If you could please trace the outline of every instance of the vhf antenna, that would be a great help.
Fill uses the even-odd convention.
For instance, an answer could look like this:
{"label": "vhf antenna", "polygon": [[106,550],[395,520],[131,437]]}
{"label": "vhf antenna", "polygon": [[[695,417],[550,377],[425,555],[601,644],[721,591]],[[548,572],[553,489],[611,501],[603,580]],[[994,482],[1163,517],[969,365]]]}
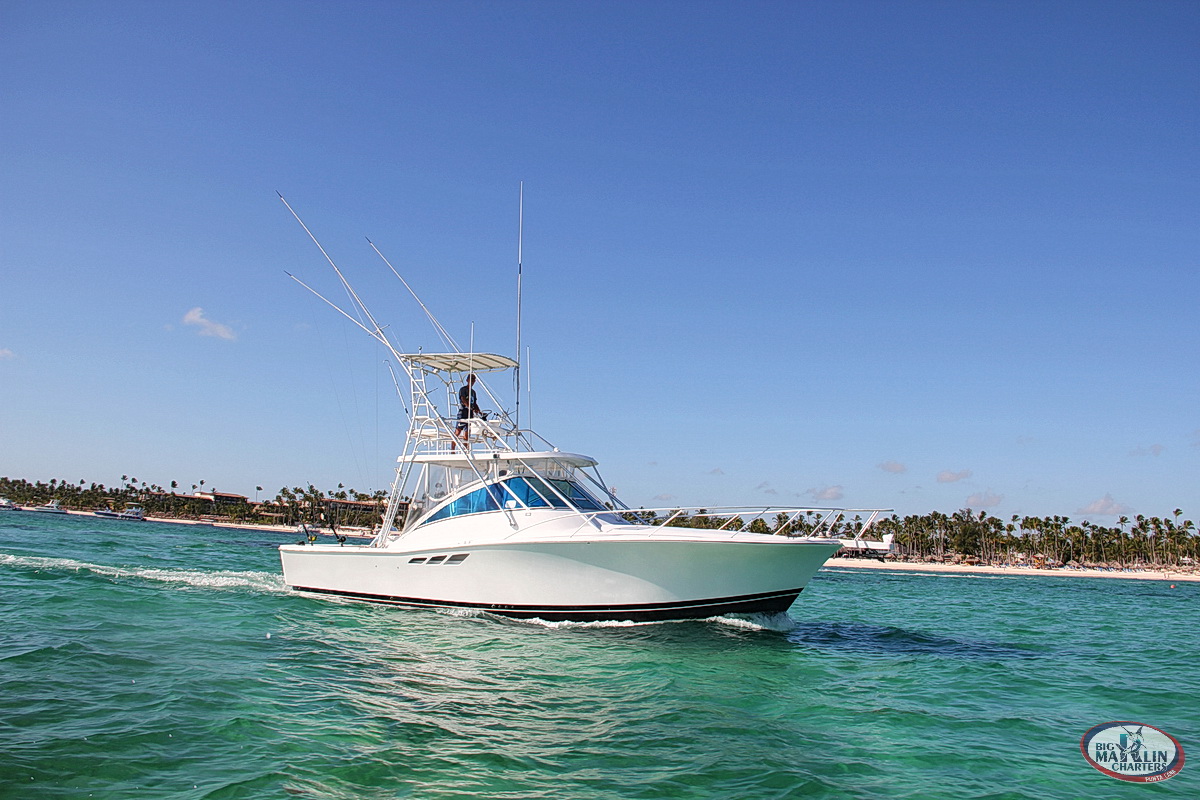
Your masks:
{"label": "vhf antenna", "polygon": [[519,437],[520,425],[520,403],[521,389],[520,376],[521,370],[522,316],[522,258],[523,236],[523,180],[519,184],[518,244],[517,297],[516,322],[516,365],[514,373],[515,404],[514,417],[514,425]]}

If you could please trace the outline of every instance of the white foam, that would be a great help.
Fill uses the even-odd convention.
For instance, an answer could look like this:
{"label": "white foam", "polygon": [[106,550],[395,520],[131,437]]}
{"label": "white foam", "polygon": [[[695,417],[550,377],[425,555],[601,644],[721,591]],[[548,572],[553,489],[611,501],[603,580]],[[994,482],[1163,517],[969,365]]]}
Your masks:
{"label": "white foam", "polygon": [[181,584],[203,588],[234,589],[250,589],[263,592],[282,593],[289,591],[283,581],[282,576],[277,574],[249,571],[209,571],[168,568],[133,567],[118,567],[88,563],[71,559],[13,555],[0,553],[0,565],[34,569],[84,571],[116,579],[137,579],[174,584]]}
{"label": "white foam", "polygon": [[798,623],[784,612],[779,612],[774,614],[758,613],[721,616],[709,618],[708,621],[739,628],[754,630],[768,630],[778,632],[789,632],[795,629]]}
{"label": "white foam", "polygon": [[537,618],[504,618],[504,621],[520,624],[528,624],[551,629],[578,629],[601,628],[621,628],[665,624],[673,621],[640,621],[618,620],[580,621],[554,621]]}
{"label": "white foam", "polygon": [[[553,629],[621,628],[684,623],[701,621],[694,619],[639,621],[621,620],[583,621],[550,621],[537,618],[509,618],[505,617],[503,621],[521,624],[528,624]],[[702,621],[751,630],[768,630],[787,633],[796,627],[798,623],[783,612],[773,614],[753,614],[718,616],[706,618]]]}

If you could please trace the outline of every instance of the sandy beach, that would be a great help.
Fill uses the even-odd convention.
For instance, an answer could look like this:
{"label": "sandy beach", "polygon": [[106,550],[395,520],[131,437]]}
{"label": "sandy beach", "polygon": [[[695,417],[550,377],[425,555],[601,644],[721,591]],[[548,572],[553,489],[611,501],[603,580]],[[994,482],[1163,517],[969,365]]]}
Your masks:
{"label": "sandy beach", "polygon": [[[151,516],[147,514],[145,521],[150,522],[247,531],[264,531],[284,533],[292,533],[297,531],[296,525],[253,524],[218,521],[212,522],[193,519]],[[355,528],[338,529],[345,536],[358,539],[368,539],[373,538],[373,533]],[[95,517],[94,512],[71,509],[65,510],[68,515]],[[330,535],[327,529],[322,528],[317,531],[323,535]],[[31,506],[22,508],[27,511],[32,510]]]}
{"label": "sandy beach", "polygon": [[[146,515],[145,522],[167,523],[174,524],[253,531],[292,532],[296,531],[296,526],[273,525],[265,524],[258,525],[223,522],[209,522],[193,519],[162,517]],[[76,516],[97,517],[93,512],[73,509],[64,509],[67,515]],[[32,511],[35,506],[26,506],[21,509],[27,511]]]}
{"label": "sandy beach", "polygon": [[[929,574],[947,574],[989,576],[1076,577],[1184,582],[1200,582],[1200,574],[1187,572],[1146,570],[1140,571],[1114,571],[1083,568],[1064,568],[1042,569],[1027,567],[1006,567],[983,565],[920,563],[839,557],[830,559],[823,568],[872,569],[876,570],[917,572]],[[241,524],[224,522],[211,523],[202,521],[148,516],[145,521],[252,531],[295,532],[295,526]],[[346,535],[355,538],[370,538],[370,534],[346,531]],[[90,511],[69,510],[68,514],[94,516]]]}
{"label": "sandy beach", "polygon": [[1083,568],[1075,569],[1068,568],[1040,569],[1024,567],[1002,567],[977,565],[895,562],[882,562],[874,559],[834,558],[825,563],[825,568],[872,569],[890,571],[907,571],[934,574],[953,574],[986,576],[1083,577],[1184,582],[1200,582],[1200,575],[1171,571],[1109,571]]}

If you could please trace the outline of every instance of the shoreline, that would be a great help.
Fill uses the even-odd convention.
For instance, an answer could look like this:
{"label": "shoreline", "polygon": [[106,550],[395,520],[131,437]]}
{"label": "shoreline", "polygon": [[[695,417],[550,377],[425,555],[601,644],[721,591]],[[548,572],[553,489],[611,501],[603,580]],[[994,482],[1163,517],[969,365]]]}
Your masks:
{"label": "shoreline", "polygon": [[[297,531],[296,525],[291,526],[267,524],[248,524],[225,522],[213,522],[191,519],[151,516],[144,517],[144,522],[162,523],[203,527],[252,531],[261,531],[281,533],[292,533]],[[101,519],[111,519],[104,517],[98,517],[94,512],[72,509],[64,509],[65,515],[91,517]],[[33,512],[34,506],[21,506],[18,511]],[[346,534],[350,536],[362,537],[360,534]],[[325,529],[320,529],[322,534],[326,533]],[[132,520],[123,520],[127,522]]]}
{"label": "shoreline", "polygon": [[1200,574],[1169,571],[1150,570],[1127,572],[1080,568],[1076,569],[1066,568],[1040,569],[1028,567],[1007,567],[905,562],[887,562],[870,559],[846,558],[830,558],[821,569],[835,568],[862,569],[915,572],[931,574],[949,574],[983,576],[1056,577],[1077,577],[1186,582],[1200,582]]}
{"label": "shoreline", "polygon": [[[1200,582],[1200,573],[1164,570],[1120,571],[1109,571],[1090,568],[1057,568],[1005,567],[986,565],[919,563],[847,557],[834,557],[825,562],[821,569],[835,568],[876,570],[973,576],[1062,577],[1083,577],[1113,579],[1188,582]],[[147,516],[144,521],[152,522],[236,530],[287,533],[296,533],[296,526],[242,524]],[[96,517],[91,511],[63,509],[68,515]],[[364,539],[372,536],[355,532],[344,534],[352,538]],[[22,511],[30,511],[33,507],[22,507]],[[324,536],[328,531],[320,530]]]}

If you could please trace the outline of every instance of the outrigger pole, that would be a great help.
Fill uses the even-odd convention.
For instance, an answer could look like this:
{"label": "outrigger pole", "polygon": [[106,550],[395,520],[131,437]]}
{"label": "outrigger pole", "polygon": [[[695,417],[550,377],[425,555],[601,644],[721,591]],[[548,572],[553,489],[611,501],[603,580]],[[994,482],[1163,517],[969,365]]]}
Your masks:
{"label": "outrigger pole", "polygon": [[[378,324],[369,310],[336,264],[315,236],[282,195],[277,192],[280,199],[320,251],[334,270],[358,312],[370,322],[370,328],[295,276],[285,271],[287,275],[361,328],[387,348],[408,371],[401,354],[384,333],[383,327]],[[462,353],[461,348],[390,262],[368,238],[368,243],[405,287],[424,312],[436,331],[455,352]]]}
{"label": "outrigger pole", "polygon": [[463,352],[450,333],[444,328],[407,282],[368,237],[368,243],[405,287],[424,312],[436,331],[451,348],[457,353]]}
{"label": "outrigger pole", "polygon": [[[395,349],[387,340],[382,328],[378,324],[336,264],[328,254],[320,243],[282,195],[277,191],[279,198],[308,235],[334,270],[353,303],[357,311],[361,312],[371,324],[375,331],[368,329],[359,320],[358,324],[387,346],[395,354]],[[344,311],[289,274],[292,278],[350,318]]]}

